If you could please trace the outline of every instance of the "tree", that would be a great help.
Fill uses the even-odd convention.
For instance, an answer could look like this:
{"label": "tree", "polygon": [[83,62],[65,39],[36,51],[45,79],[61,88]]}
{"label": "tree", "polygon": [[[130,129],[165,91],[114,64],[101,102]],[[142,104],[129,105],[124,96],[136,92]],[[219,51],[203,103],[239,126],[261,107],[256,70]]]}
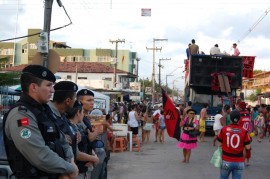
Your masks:
{"label": "tree", "polygon": [[15,85],[19,84],[19,80],[20,74],[19,72],[13,72],[11,73],[0,73],[0,86],[8,86]]}
{"label": "tree", "polygon": [[264,72],[262,70],[254,70],[253,73],[254,75]]}
{"label": "tree", "polygon": [[257,92],[253,93],[247,97],[247,99],[253,102],[257,100],[257,95],[261,93],[261,89],[256,89],[256,91]]}

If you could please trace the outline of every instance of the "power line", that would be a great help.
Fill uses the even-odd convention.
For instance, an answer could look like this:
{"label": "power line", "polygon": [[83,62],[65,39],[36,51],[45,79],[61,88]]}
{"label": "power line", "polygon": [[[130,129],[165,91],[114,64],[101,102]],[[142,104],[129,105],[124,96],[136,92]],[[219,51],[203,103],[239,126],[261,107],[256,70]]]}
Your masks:
{"label": "power line", "polygon": [[[71,19],[66,10],[63,4],[62,4],[61,8],[62,6],[64,10],[66,15],[67,15],[68,19],[69,19],[70,23],[53,29],[50,29],[50,32],[53,31],[61,29],[66,27],[72,24],[72,23]],[[10,41],[11,40],[15,40],[19,39],[33,36],[41,34],[39,33],[35,33],[33,34],[27,35],[14,38],[4,39],[5,40],[0,40],[0,42]]]}
{"label": "power line", "polygon": [[267,15],[270,11],[270,7],[268,7],[265,11],[253,25],[249,28],[247,32],[242,35],[242,37],[238,40],[238,44],[239,43],[245,38],[250,34],[248,33],[251,33],[255,28]]}

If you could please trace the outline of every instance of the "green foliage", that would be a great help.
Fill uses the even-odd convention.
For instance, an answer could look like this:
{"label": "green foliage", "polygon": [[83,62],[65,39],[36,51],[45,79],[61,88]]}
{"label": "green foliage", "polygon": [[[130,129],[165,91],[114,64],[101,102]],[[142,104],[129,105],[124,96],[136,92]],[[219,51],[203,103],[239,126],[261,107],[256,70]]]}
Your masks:
{"label": "green foliage", "polygon": [[9,58],[7,57],[3,57],[5,58],[0,58],[0,64],[6,64],[9,60]]}
{"label": "green foliage", "polygon": [[20,83],[19,78],[20,77],[20,73],[0,73],[0,86],[3,86],[8,85],[6,86],[12,85],[16,85]]}
{"label": "green foliage", "polygon": [[255,75],[263,72],[262,70],[253,70],[253,74]]}
{"label": "green foliage", "polygon": [[251,95],[247,97],[247,99],[253,102],[257,100],[257,95],[254,93],[251,94]]}
{"label": "green foliage", "polygon": [[253,102],[257,100],[257,95],[261,93],[261,89],[256,89],[256,91],[257,92],[253,93],[247,97],[247,99]]}

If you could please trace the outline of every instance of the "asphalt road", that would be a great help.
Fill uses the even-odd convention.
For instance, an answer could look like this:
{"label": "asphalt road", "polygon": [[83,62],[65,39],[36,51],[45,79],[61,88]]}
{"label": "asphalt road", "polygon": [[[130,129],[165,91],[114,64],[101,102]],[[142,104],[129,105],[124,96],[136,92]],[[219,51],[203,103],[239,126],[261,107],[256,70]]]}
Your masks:
{"label": "asphalt road", "polygon": [[[154,143],[154,130],[151,133],[151,143],[143,145],[140,152],[130,152],[128,151],[115,153],[111,153],[111,158],[108,165],[108,179],[181,179],[215,179],[219,178],[219,169],[212,166],[209,162],[215,149],[212,145],[213,136],[207,136],[206,138],[207,142],[202,143],[198,143],[198,148],[193,150],[191,156],[190,163],[182,163],[182,150],[176,147],[177,142],[174,138],[169,138],[166,133],[165,143],[162,144],[158,143]],[[250,161],[250,166],[246,167],[242,179],[265,179],[270,178],[270,142],[265,139],[262,143],[258,143],[255,137],[253,144],[252,145],[252,155]]]}

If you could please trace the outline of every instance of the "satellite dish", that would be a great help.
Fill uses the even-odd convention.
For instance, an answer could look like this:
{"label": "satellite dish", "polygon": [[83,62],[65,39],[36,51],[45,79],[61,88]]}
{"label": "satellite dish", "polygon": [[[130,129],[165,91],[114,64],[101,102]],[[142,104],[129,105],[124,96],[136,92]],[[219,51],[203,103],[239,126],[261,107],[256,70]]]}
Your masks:
{"label": "satellite dish", "polygon": [[[48,58],[48,68],[52,73],[56,73],[58,71],[60,64],[60,57],[56,51],[50,49],[49,51]],[[41,65],[43,65],[42,57],[40,53],[36,53],[34,57],[33,58],[32,64]]]}

